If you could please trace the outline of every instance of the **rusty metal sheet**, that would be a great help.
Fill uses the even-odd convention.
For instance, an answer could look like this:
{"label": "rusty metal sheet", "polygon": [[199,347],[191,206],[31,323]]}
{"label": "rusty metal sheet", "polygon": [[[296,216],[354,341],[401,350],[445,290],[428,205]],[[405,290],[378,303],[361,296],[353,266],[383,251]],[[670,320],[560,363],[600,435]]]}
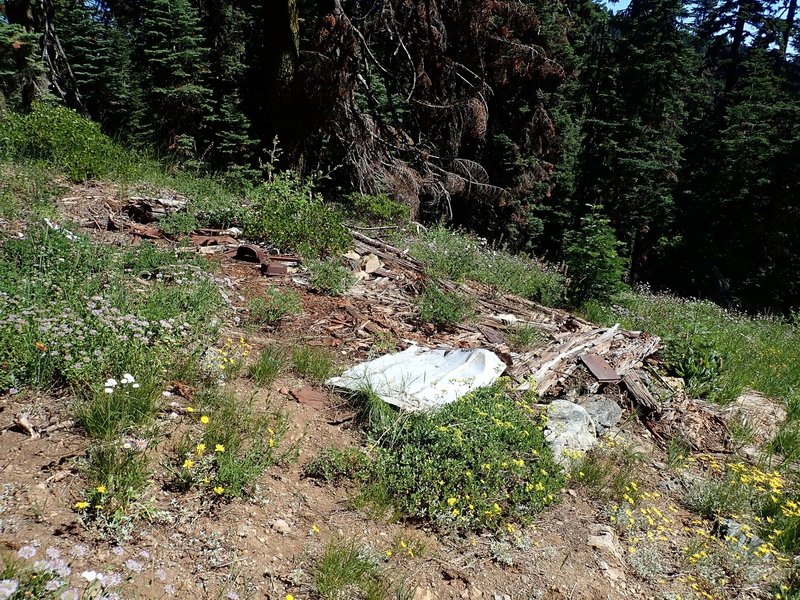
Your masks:
{"label": "rusty metal sheet", "polygon": [[588,353],[581,356],[581,360],[586,366],[597,380],[602,383],[609,382],[618,382],[621,378],[615,369],[604,359],[600,355]]}
{"label": "rusty metal sheet", "polygon": [[268,262],[266,263],[262,263],[260,269],[263,275],[271,276],[275,276],[286,275],[288,272],[287,266],[285,264],[274,262]]}

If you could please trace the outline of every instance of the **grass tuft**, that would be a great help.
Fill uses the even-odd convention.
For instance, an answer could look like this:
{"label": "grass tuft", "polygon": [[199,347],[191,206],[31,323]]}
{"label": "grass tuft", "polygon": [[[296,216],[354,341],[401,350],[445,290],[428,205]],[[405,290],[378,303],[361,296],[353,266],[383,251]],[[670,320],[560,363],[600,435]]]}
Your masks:
{"label": "grass tuft", "polygon": [[275,346],[268,346],[262,350],[257,360],[250,366],[248,371],[251,378],[261,387],[267,387],[274,383],[285,367],[287,360],[286,352],[282,349]]}
{"label": "grass tuft", "polygon": [[298,374],[315,382],[321,383],[334,375],[337,368],[335,359],[332,353],[325,348],[305,345],[301,345],[294,348],[292,355],[292,361],[294,369]]}

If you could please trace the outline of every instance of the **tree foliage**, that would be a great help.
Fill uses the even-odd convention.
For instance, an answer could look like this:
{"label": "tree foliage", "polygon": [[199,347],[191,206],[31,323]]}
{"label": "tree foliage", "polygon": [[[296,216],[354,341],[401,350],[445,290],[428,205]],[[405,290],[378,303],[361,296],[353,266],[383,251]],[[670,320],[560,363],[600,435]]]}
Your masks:
{"label": "tree foliage", "polygon": [[[800,184],[800,56],[796,0],[632,0],[625,10],[613,12],[592,0],[374,0],[3,0],[0,18],[0,92],[7,107],[27,111],[34,97],[48,94],[100,122],[106,132],[190,166],[252,179],[267,176],[277,167],[312,177],[329,200],[351,193],[388,196],[407,205],[412,219],[462,226],[511,249],[562,261],[612,234],[625,261],[624,278],[751,309],[789,310],[800,305],[800,232],[795,198]],[[602,218],[586,205],[603,205]],[[275,163],[276,136],[282,153]]]}

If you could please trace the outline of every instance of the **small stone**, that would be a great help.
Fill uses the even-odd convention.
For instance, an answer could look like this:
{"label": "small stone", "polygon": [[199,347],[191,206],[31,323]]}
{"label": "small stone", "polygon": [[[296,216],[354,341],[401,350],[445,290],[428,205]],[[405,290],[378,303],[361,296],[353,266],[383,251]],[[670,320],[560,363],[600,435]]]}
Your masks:
{"label": "small stone", "polygon": [[432,594],[431,590],[418,587],[414,590],[413,600],[434,600],[433,594]]}
{"label": "small stone", "polygon": [[289,534],[291,530],[289,524],[283,519],[278,518],[278,519],[273,520],[271,524],[271,528],[277,532],[285,535]]}
{"label": "small stone", "polygon": [[289,395],[290,392],[289,388],[288,388],[284,386],[279,389],[279,393],[283,395]]}

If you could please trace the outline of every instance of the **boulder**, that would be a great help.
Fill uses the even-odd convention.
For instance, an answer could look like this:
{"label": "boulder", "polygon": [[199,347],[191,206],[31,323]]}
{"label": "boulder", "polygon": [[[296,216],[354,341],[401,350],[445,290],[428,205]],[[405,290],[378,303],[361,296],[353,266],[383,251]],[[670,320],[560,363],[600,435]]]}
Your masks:
{"label": "boulder", "polygon": [[581,403],[594,422],[598,436],[603,435],[606,431],[619,423],[623,413],[622,409],[615,400],[607,396],[599,395],[594,395],[589,397]]}
{"label": "boulder", "polygon": [[564,400],[556,400],[548,406],[547,414],[548,422],[545,431],[545,438],[551,446],[556,462],[565,467],[569,467],[574,459],[580,456],[597,443],[595,424],[585,408],[577,404]]}

